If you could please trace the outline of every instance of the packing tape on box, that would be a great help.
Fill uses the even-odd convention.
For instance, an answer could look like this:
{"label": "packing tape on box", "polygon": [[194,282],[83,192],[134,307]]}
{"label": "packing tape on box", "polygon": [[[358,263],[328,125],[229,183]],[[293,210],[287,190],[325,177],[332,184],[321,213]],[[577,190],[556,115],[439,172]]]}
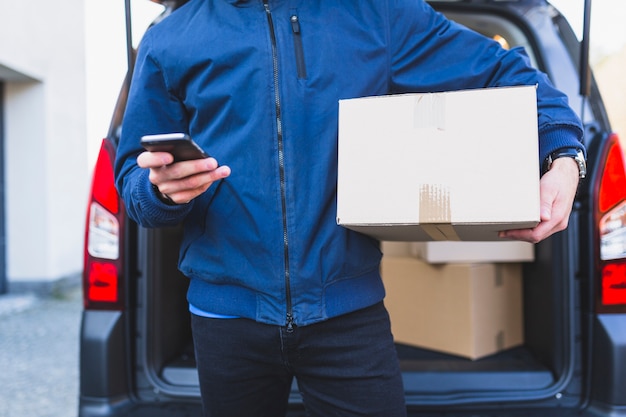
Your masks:
{"label": "packing tape on box", "polygon": [[440,241],[446,240],[453,241],[460,241],[460,239],[451,223],[451,215],[450,192],[449,187],[438,184],[423,184],[420,186],[419,207],[419,221],[422,228],[433,240]]}
{"label": "packing tape on box", "polygon": [[[420,188],[419,209],[419,220],[423,230],[434,240],[438,241],[447,240],[460,240],[451,223],[450,191],[449,187],[439,184],[422,184]],[[423,94],[416,97],[414,105],[414,127],[420,129],[432,128],[440,130],[446,130],[446,94]]]}
{"label": "packing tape on box", "polygon": [[421,94],[416,97],[414,105],[414,127],[418,129],[430,128],[434,128],[438,130],[446,130],[446,97],[445,93],[431,93],[429,94]]}

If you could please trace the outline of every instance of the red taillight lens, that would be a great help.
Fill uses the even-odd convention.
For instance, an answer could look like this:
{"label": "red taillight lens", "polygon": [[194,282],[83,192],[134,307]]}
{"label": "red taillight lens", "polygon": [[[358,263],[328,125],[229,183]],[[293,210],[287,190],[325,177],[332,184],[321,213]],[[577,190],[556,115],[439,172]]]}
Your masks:
{"label": "red taillight lens", "polygon": [[626,187],[626,182],[625,169],[622,149],[616,135],[613,135],[610,141],[603,171],[600,179],[598,199],[598,208],[601,213],[605,213],[625,199]]}
{"label": "red taillight lens", "polygon": [[117,193],[114,183],[113,163],[115,150],[111,143],[105,139],[102,144],[95,167],[87,216],[84,254],[85,260],[83,276],[84,302],[85,308],[92,309],[121,309],[123,305],[122,292],[122,258],[123,206]]}
{"label": "red taillight lens", "polygon": [[110,263],[104,262],[90,262],[90,269],[87,275],[89,280],[87,288],[87,297],[90,302],[95,302],[118,303],[118,272],[116,267]]}
{"label": "red taillight lens", "polygon": [[98,202],[110,212],[117,215],[119,209],[119,198],[114,183],[114,173],[113,168],[114,154],[108,154],[114,150],[105,140],[101,147],[96,164],[92,186],[92,199]]}
{"label": "red taillight lens", "polygon": [[622,263],[617,264],[608,264],[603,268],[602,281],[602,303],[607,306],[614,305],[626,305],[626,264]]}
{"label": "red taillight lens", "polygon": [[599,272],[600,282],[597,286],[598,293],[596,311],[601,312],[626,312],[626,172],[623,151],[617,136],[613,135],[608,139],[605,155],[603,159],[604,165],[601,169],[596,188],[597,194],[596,222],[599,247]]}

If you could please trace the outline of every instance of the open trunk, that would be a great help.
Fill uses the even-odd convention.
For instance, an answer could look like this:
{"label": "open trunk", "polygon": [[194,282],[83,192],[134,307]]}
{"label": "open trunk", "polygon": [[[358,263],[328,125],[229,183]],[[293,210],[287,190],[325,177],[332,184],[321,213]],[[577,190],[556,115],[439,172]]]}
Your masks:
{"label": "open trunk", "polygon": [[[472,360],[405,345],[397,345],[403,373],[408,404],[425,407],[443,404],[497,403],[552,399],[563,400],[556,394],[571,383],[575,373],[573,357],[575,344],[573,293],[575,289],[565,276],[552,276],[551,271],[555,264],[555,255],[563,250],[558,247],[564,240],[556,237],[536,246],[536,261],[524,265],[524,345],[476,360]],[[188,308],[185,295],[188,281],[176,268],[181,230],[174,228],[161,230],[139,230],[140,247],[148,249],[138,256],[138,269],[143,272],[137,282],[137,325],[135,357],[140,362],[135,375],[139,393],[151,397],[162,394],[178,396],[199,396]],[[292,401],[299,402],[295,385]],[[568,264],[564,258],[561,264]]]}

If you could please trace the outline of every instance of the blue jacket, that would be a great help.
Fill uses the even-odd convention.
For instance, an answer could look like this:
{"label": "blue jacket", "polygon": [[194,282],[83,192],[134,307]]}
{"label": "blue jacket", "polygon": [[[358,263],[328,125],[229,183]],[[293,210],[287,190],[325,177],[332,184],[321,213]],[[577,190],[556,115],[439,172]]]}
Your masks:
{"label": "blue jacket", "polygon": [[[577,116],[569,109],[566,97],[551,86],[546,76],[532,69],[522,49],[502,50],[498,44],[446,20],[421,0],[270,0],[268,6],[261,0],[193,0],[147,31],[139,49],[126,110],[116,164],[117,185],[130,217],[146,227],[160,227],[184,222],[184,236],[180,253],[180,270],[191,279],[187,298],[193,306],[214,313],[247,317],[264,323],[307,325],[374,304],[385,297],[379,273],[380,254],[378,241],[336,225],[337,135],[338,99],[406,92],[427,92],[510,85],[538,85],[538,97],[541,161],[550,152],[564,146],[580,146],[581,127]],[[171,207],[158,200],[150,185],[147,171],[135,166],[142,134],[186,132],[222,164],[231,166],[232,175],[216,184],[189,204]]]}

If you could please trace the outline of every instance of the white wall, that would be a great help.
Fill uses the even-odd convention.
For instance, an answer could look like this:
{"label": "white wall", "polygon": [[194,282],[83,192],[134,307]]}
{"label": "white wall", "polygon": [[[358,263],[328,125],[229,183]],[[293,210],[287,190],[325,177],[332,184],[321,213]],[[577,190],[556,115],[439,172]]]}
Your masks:
{"label": "white wall", "polygon": [[88,164],[86,158],[86,127],[84,5],[83,0],[65,0],[61,2],[34,0],[23,2],[0,0],[0,69],[0,76],[5,80],[5,161],[5,182],[7,241],[7,272],[9,283],[29,281],[45,282],[76,274],[82,269],[82,246],[88,178]]}
{"label": "white wall", "polygon": [[[5,183],[7,242],[7,274],[10,288],[17,283],[48,283],[70,276],[77,276],[82,271],[84,229],[87,200],[93,167],[102,138],[106,135],[111,115],[126,69],[124,0],[64,0],[60,2],[41,0],[20,1],[0,0],[0,80],[5,83],[4,106]],[[135,35],[137,40],[150,21],[162,8],[145,0],[133,0],[133,9],[136,16]]]}

